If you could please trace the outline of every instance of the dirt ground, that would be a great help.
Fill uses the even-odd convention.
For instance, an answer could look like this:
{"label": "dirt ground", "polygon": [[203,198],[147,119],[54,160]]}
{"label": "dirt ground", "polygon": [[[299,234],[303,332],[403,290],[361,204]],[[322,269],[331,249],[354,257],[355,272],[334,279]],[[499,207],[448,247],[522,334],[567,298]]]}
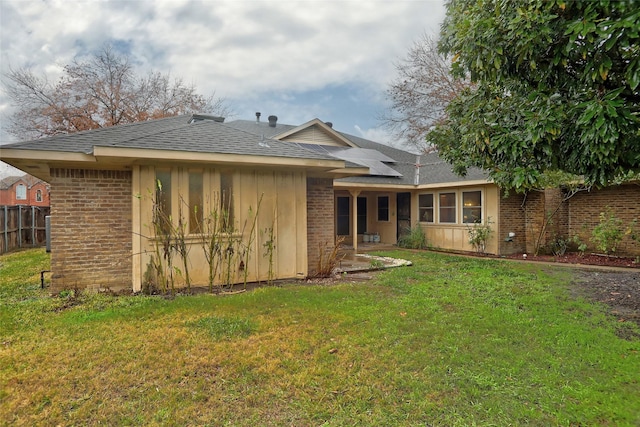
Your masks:
{"label": "dirt ground", "polygon": [[[575,253],[568,253],[562,256],[543,255],[536,257],[528,256],[527,261],[538,261],[586,266],[581,269],[576,269],[574,279],[570,285],[572,293],[577,296],[581,296],[608,306],[612,315],[617,317],[620,323],[633,322],[640,326],[640,263],[638,258],[632,257],[626,257],[606,256],[598,254],[588,254],[582,255]],[[515,259],[522,259],[522,254],[511,256]],[[640,338],[640,334],[632,333],[636,338]]]}
{"label": "dirt ground", "polygon": [[[574,279],[570,285],[572,293],[606,305],[610,308],[610,313],[617,318],[620,323],[633,322],[640,326],[640,269],[630,269],[626,271],[622,269],[615,270],[594,270],[580,269],[575,272]],[[619,334],[623,337],[629,339],[633,338],[640,339],[640,334],[621,328]]]}

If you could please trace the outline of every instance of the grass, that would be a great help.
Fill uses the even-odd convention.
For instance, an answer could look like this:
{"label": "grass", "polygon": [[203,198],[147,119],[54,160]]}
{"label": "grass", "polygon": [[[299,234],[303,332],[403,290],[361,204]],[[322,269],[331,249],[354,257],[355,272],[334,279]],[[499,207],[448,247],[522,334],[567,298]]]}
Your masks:
{"label": "grass", "polygon": [[607,316],[602,307],[570,297],[566,287],[572,271],[482,259],[469,259],[424,252],[384,253],[411,259],[415,266],[384,271],[371,283],[270,287],[226,297],[202,295],[169,299],[143,296],[121,297],[68,293],[52,298],[39,289],[39,271],[48,268],[48,259],[43,250],[30,250],[0,257],[0,425],[364,425],[426,425],[449,426],[490,425],[631,426],[640,424],[640,342],[623,340],[616,336],[617,321]]}

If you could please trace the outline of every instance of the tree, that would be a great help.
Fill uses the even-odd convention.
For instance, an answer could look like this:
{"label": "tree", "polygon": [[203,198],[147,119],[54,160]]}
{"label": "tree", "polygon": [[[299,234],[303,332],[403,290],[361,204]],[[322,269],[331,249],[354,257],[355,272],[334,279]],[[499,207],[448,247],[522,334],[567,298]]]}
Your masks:
{"label": "tree", "polygon": [[17,109],[9,119],[8,132],[22,139],[29,139],[104,127],[196,112],[206,112],[225,116],[229,111],[224,100],[213,96],[206,97],[198,93],[193,85],[186,85],[181,78],[172,79],[170,75],[152,71],[145,76],[137,76],[128,56],[119,54],[107,44],[98,52],[87,59],[75,60],[64,68],[62,77],[55,83],[50,83],[46,76],[38,76],[28,69],[12,69],[4,75],[3,88]]}
{"label": "tree", "polygon": [[425,138],[431,127],[443,120],[445,116],[445,109],[449,102],[465,88],[469,86],[469,80],[454,78],[450,72],[451,64],[450,58],[438,52],[437,42],[427,34],[423,34],[420,40],[414,43],[405,59],[395,65],[398,75],[386,91],[387,97],[391,102],[391,107],[381,118],[383,123],[394,132],[396,136],[414,145],[422,151],[429,149]]}
{"label": "tree", "polygon": [[428,136],[428,141],[438,146],[441,155],[453,164],[456,171],[463,174],[468,167],[475,166],[488,170],[495,182],[504,187],[523,191],[537,186],[547,171],[558,171],[581,176],[587,185],[602,186],[640,170],[640,51],[638,46],[640,26],[640,9],[630,1],[549,1],[451,0],[447,5],[447,14],[441,29],[440,50],[453,56],[453,73],[457,76],[469,76],[475,86],[464,90],[447,108],[448,120],[434,129]]}

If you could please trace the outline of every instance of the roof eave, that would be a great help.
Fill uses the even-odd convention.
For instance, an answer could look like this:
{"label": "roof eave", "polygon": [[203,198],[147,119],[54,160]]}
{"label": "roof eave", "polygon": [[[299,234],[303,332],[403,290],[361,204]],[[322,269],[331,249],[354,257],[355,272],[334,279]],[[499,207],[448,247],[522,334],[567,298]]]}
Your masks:
{"label": "roof eave", "polygon": [[250,155],[244,154],[212,153],[149,149],[113,147],[97,146],[93,148],[95,157],[100,161],[129,159],[133,162],[138,163],[146,160],[180,162],[231,164],[243,166],[282,166],[329,169],[339,169],[344,168],[344,161],[336,160],[304,158]]}

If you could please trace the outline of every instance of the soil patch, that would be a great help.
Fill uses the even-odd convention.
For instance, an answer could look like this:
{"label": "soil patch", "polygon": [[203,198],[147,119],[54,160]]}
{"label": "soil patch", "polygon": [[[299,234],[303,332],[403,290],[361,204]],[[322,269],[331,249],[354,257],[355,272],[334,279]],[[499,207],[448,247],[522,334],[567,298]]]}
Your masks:
{"label": "soil patch", "polygon": [[583,297],[604,304],[609,307],[609,312],[618,319],[620,326],[617,331],[619,336],[626,339],[640,339],[640,333],[624,326],[626,322],[633,322],[640,327],[640,270],[617,271],[577,269],[574,274],[574,279],[571,285],[571,291],[573,295]]}

